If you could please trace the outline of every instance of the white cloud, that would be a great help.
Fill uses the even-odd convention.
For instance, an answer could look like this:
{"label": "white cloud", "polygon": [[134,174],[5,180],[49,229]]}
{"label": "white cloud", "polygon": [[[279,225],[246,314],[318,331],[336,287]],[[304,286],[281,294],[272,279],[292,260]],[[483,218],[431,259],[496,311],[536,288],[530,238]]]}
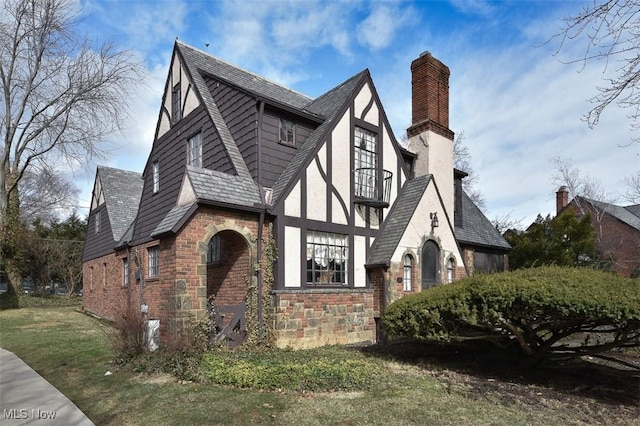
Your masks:
{"label": "white cloud", "polygon": [[388,47],[392,42],[396,32],[404,26],[409,19],[411,15],[410,11],[398,9],[394,10],[385,5],[375,7],[366,19],[357,25],[358,42],[374,50],[378,50]]}

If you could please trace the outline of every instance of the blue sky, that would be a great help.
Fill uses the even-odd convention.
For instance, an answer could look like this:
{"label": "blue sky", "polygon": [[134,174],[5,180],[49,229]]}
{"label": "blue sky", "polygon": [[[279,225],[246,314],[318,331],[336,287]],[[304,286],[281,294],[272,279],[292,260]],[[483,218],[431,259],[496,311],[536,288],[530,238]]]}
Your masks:
{"label": "blue sky", "polygon": [[[450,128],[457,134],[463,133],[475,172],[479,175],[478,187],[486,199],[486,214],[490,219],[506,215],[527,225],[538,214],[554,213],[556,188],[551,181],[554,170],[551,159],[557,156],[571,160],[583,173],[598,180],[611,198],[625,193],[624,179],[640,169],[640,143],[627,145],[635,134],[630,131],[626,111],[611,106],[593,130],[582,120],[604,75],[601,63],[583,68],[561,62],[581,55],[583,44],[570,44],[556,57],[557,42],[545,43],[562,25],[561,18],[578,11],[583,2],[549,1],[496,1],[468,0],[436,1],[194,1],[162,0],[158,1],[80,0],[83,27],[91,40],[116,42],[121,47],[133,51],[145,65],[145,85],[132,93],[131,120],[123,134],[113,135],[111,157],[100,164],[141,172],[152,143],[167,70],[175,38],[222,59],[313,97],[320,95],[365,68],[369,69],[396,137],[400,139],[411,121],[410,62],[426,50],[450,67]],[[77,178],[81,206],[89,206],[95,164],[91,163],[86,174]]]}

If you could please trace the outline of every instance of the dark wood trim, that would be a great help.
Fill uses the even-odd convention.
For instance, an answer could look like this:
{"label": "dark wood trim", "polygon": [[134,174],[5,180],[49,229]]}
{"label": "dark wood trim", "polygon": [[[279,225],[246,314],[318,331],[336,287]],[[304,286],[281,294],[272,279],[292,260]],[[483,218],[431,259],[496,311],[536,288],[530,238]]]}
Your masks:
{"label": "dark wood trim", "polygon": [[354,116],[353,114],[354,114],[353,108],[356,108],[353,105],[352,110],[352,130],[353,132],[356,126],[375,133],[378,134],[380,133],[380,127],[379,125],[377,126],[363,120]]}
{"label": "dark wood trim", "polygon": [[333,219],[332,214],[332,196],[334,191],[338,193],[333,184],[333,162],[332,150],[333,142],[332,137],[330,134],[325,143],[326,149],[326,163],[327,167],[325,180],[327,185],[326,196],[326,222],[331,223]]}
{"label": "dark wood trim", "polygon": [[359,119],[364,120],[364,118],[371,109],[375,101],[375,99],[372,92],[372,95],[368,103],[363,110],[361,115]]}
{"label": "dark wood trim", "polygon": [[333,223],[328,223],[324,221],[320,221],[289,216],[281,216],[285,226],[290,226],[302,229],[311,229],[315,231],[324,232],[344,234],[346,235],[351,233],[355,235],[364,236],[376,237],[379,230],[365,227],[356,227],[352,225],[348,225]]}

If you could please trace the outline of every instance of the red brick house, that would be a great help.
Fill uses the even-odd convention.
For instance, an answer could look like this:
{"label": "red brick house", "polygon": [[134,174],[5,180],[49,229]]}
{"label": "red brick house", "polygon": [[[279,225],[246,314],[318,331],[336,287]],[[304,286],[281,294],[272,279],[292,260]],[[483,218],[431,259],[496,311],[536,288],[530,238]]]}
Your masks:
{"label": "red brick house", "polygon": [[465,172],[453,170],[453,133],[448,127],[448,67],[426,53],[412,63],[413,119],[408,150],[401,147],[393,134],[368,70],[363,70],[314,100],[176,41],[152,148],[142,175],[98,167],[83,261],[85,309],[105,318],[116,318],[128,307],[160,321],[160,340],[169,339],[193,320],[203,320],[213,314],[222,331],[220,335],[237,343],[253,331],[261,338],[270,333],[278,346],[301,348],[336,343],[376,342],[378,320],[387,304],[404,295],[468,275],[475,270],[502,270],[509,247],[460,187]]}
{"label": "red brick house", "polygon": [[556,192],[556,210],[558,216],[568,209],[572,209],[580,218],[589,213],[591,220],[591,224],[596,234],[598,252],[600,260],[605,264],[601,266],[627,277],[640,277],[640,204],[625,206],[621,206],[589,199],[584,197],[578,196],[569,202],[569,190],[563,186]]}

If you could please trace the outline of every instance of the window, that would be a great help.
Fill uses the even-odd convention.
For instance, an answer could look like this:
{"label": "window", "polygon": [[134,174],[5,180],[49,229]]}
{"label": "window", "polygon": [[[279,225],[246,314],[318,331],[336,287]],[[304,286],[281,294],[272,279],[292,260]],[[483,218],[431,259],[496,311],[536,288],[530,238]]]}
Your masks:
{"label": "window", "polygon": [[107,288],[106,287],[107,281],[107,264],[105,263],[103,263],[103,289]]}
{"label": "window", "polygon": [[201,132],[192,137],[188,140],[188,144],[187,163],[194,166],[198,167],[202,167],[202,141]]}
{"label": "window", "polygon": [[221,260],[221,254],[220,239],[219,235],[216,235],[211,238],[208,245],[207,258],[207,263],[219,263]]}
{"label": "window", "polygon": [[159,274],[159,248],[160,247],[157,246],[148,248],[148,277],[157,277]]}
{"label": "window", "polygon": [[92,265],[90,268],[89,283],[90,291],[94,290],[93,289],[93,285],[94,269]]}
{"label": "window", "polygon": [[154,194],[158,192],[159,192],[159,184],[160,176],[159,165],[158,161],[154,161],[156,162],[153,162],[153,192]]}
{"label": "window", "polygon": [[320,232],[309,231],[307,234],[307,242],[306,246],[307,258],[307,285],[347,286],[348,242],[347,236],[343,235]]}
{"label": "window", "polygon": [[95,216],[95,232],[97,235],[100,231],[101,227],[101,211],[98,211]]}
{"label": "window", "polygon": [[355,158],[356,182],[356,187],[355,196],[366,199],[378,199],[377,182],[378,178],[377,167],[377,145],[375,133],[356,127],[355,130]]}
{"label": "window", "polygon": [[281,118],[279,127],[280,127],[279,131],[280,135],[280,142],[290,145],[295,145],[295,125],[293,122]]}
{"label": "window", "polygon": [[181,90],[180,81],[173,87],[172,92],[171,105],[172,109],[171,110],[172,115],[171,116],[171,123],[174,124],[178,122],[181,118]]}
{"label": "window", "polygon": [[129,284],[129,259],[125,257],[124,259],[123,257],[123,286],[128,288]]}
{"label": "window", "polygon": [[403,290],[406,291],[412,291],[412,287],[413,265],[413,258],[409,255],[405,255],[404,258]]}
{"label": "window", "polygon": [[448,283],[452,283],[454,281],[455,263],[454,259],[453,258],[449,258],[447,262],[447,277]]}

